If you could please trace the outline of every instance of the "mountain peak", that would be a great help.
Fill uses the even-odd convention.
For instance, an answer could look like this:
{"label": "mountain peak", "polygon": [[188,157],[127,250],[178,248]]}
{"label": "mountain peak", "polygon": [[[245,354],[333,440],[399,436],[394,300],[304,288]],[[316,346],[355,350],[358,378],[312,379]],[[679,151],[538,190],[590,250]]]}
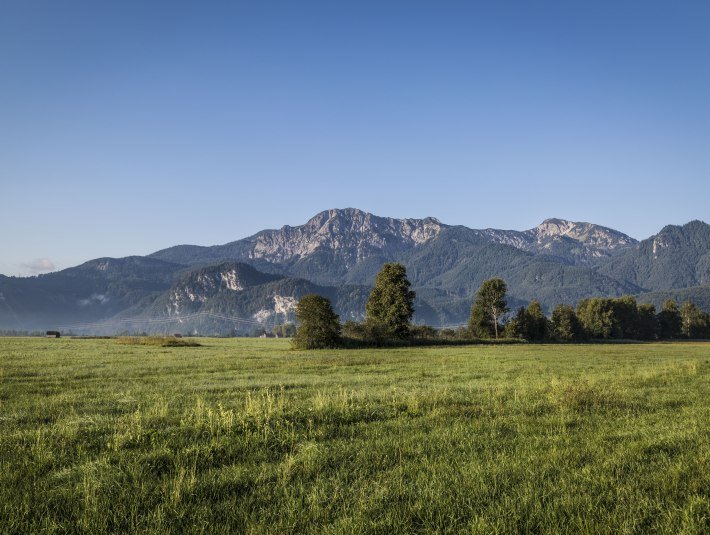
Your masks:
{"label": "mountain peak", "polygon": [[564,219],[558,218],[548,218],[543,221],[541,225],[537,225],[539,226],[546,225],[565,225],[570,223],[570,221]]}
{"label": "mountain peak", "polygon": [[625,234],[610,228],[586,222],[576,222],[558,218],[549,218],[533,229],[528,232],[534,236],[538,242],[565,237],[589,246],[601,249],[614,249],[631,245],[637,241]]}
{"label": "mountain peak", "polygon": [[356,208],[349,207],[345,208],[334,208],[322,211],[315,215],[306,223],[325,221],[335,219],[359,219],[363,220],[392,221],[400,221],[413,223],[418,222],[438,224],[444,226],[439,219],[430,216],[422,218],[403,218],[399,219],[387,217],[378,216],[366,211]]}
{"label": "mountain peak", "polygon": [[695,232],[700,231],[702,232],[708,230],[709,225],[705,222],[701,220],[696,219],[688,222],[682,225],[669,224],[663,227],[659,233],[660,234],[671,232]]}
{"label": "mountain peak", "polygon": [[253,259],[262,259],[268,262],[281,262],[302,259],[321,251],[336,252],[344,257],[348,265],[354,265],[358,261],[380,251],[396,251],[422,244],[439,234],[445,226],[434,218],[418,219],[399,219],[380,217],[356,208],[328,209],[317,214],[302,225],[294,227],[286,226],[278,230],[263,231],[246,240],[250,242],[248,256]]}
{"label": "mountain peak", "polygon": [[581,225],[590,225],[587,223],[578,223],[558,218],[550,218],[545,220],[539,225],[534,230],[538,236],[543,236],[566,235],[572,232]]}
{"label": "mountain peak", "polygon": [[315,220],[330,219],[340,217],[345,217],[349,218],[369,216],[374,218],[374,215],[357,208],[347,207],[349,208],[333,208],[321,211],[308,220],[309,222]]}

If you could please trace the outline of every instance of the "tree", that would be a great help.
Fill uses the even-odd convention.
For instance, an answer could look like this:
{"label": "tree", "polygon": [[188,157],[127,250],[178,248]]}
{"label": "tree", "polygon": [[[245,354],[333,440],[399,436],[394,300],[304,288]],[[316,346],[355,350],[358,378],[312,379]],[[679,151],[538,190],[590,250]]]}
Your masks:
{"label": "tree", "polygon": [[549,335],[549,322],[542,309],[539,301],[533,299],[529,304],[526,310],[527,322],[525,336],[527,340],[536,341],[543,341],[547,339]]}
{"label": "tree", "polygon": [[601,339],[616,338],[620,337],[618,330],[618,326],[615,321],[613,300],[604,298],[591,298],[582,300],[578,303],[576,313],[580,323],[587,337],[595,339]]}
{"label": "tree", "polygon": [[536,300],[532,300],[527,308],[520,307],[513,318],[506,324],[504,333],[506,337],[515,338],[521,338],[531,341],[543,341],[547,339],[549,334],[549,322],[542,310],[540,303]]}
{"label": "tree", "polygon": [[507,285],[501,278],[492,278],[483,282],[472,305],[469,323],[469,328],[474,336],[482,338],[490,338],[492,334],[498,340],[499,326],[499,322],[501,318],[508,310],[506,299]]}
{"label": "tree", "polygon": [[405,266],[398,263],[385,263],[375,279],[374,287],[367,301],[365,323],[369,325],[374,332],[380,332],[385,336],[403,339],[409,338],[410,333],[410,323],[415,310],[413,304],[416,293],[410,289],[411,284],[407,278]]}
{"label": "tree", "polygon": [[558,304],[552,312],[551,321],[551,329],[553,338],[560,341],[573,341],[580,340],[583,336],[583,331],[573,307],[570,305]]}
{"label": "tree", "polygon": [[296,317],[298,325],[295,335],[292,340],[293,347],[299,349],[309,349],[334,348],[340,346],[341,336],[341,329],[338,315],[333,310],[330,302],[327,298],[314,294],[309,294],[302,297],[299,301],[296,308]]}
{"label": "tree", "polygon": [[654,305],[650,304],[640,304],[638,307],[638,314],[637,329],[636,333],[638,338],[642,340],[654,340],[657,338],[659,330],[659,324]]}
{"label": "tree", "polygon": [[516,311],[515,315],[506,322],[503,331],[503,336],[506,338],[519,338],[526,339],[527,325],[527,313],[525,307],[521,307]]}
{"label": "tree", "polygon": [[612,337],[626,339],[639,339],[639,321],[638,306],[636,300],[633,296],[623,296],[616,299],[611,299],[612,309],[613,307],[614,331]]}
{"label": "tree", "polygon": [[674,300],[670,299],[663,303],[661,312],[658,314],[659,332],[660,339],[670,339],[679,338],[681,335],[682,322],[679,309],[677,304]]}
{"label": "tree", "polygon": [[706,338],[710,336],[710,316],[699,309],[691,300],[684,302],[680,309],[681,325],[681,332],[684,337],[697,339],[702,338]]}

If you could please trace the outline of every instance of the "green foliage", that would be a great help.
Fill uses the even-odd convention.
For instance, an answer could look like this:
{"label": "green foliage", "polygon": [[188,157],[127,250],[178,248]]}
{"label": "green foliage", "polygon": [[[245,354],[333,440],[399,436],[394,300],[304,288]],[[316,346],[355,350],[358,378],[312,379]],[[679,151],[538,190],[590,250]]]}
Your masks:
{"label": "green foliage", "polygon": [[558,304],[552,312],[551,321],[551,335],[554,340],[566,342],[578,341],[584,338],[584,332],[573,307],[569,305],[562,304]]}
{"label": "green foliage", "polygon": [[411,326],[410,335],[413,339],[418,340],[434,340],[438,338],[438,334],[437,330],[430,326],[422,325]]}
{"label": "green foliage", "polygon": [[506,321],[502,326],[502,333],[504,338],[520,339],[524,339],[525,317],[526,309],[523,307],[519,307],[514,316]]}
{"label": "green foliage", "polygon": [[366,311],[365,322],[374,329],[378,329],[386,336],[405,340],[410,334],[410,325],[414,310],[414,304],[415,292],[410,289],[410,283],[407,277],[405,268],[402,264],[394,263],[386,263],[382,267],[375,280],[374,286],[366,305]]}
{"label": "green foliage", "polygon": [[288,340],[208,339],[198,351],[142,345],[118,345],[114,340],[28,339],[0,339],[0,460],[0,533],[255,533],[278,534],[341,533],[426,533],[707,534],[710,445],[706,426],[709,389],[708,343],[549,346],[534,345],[404,348],[289,353]]}
{"label": "green foliage", "polygon": [[633,296],[621,296],[623,297],[611,300],[615,327],[615,337],[623,339],[639,339],[639,323],[638,306],[636,300]]}
{"label": "green foliage", "polygon": [[645,307],[642,318],[635,298],[630,295],[615,299],[611,298],[593,298],[580,301],[577,307],[577,315],[587,337],[594,339],[651,339],[655,337],[655,321],[649,316],[655,316],[655,311],[651,308]]}
{"label": "green foliage", "polygon": [[636,339],[641,340],[654,340],[658,338],[660,328],[659,327],[659,321],[656,312],[655,306],[651,304],[639,304],[637,308],[636,331]]}
{"label": "green foliage", "polygon": [[536,300],[532,300],[526,309],[527,321],[525,339],[533,341],[543,341],[548,339],[550,330],[549,321],[542,310],[540,302]]}
{"label": "green foliage", "polygon": [[710,314],[701,311],[695,304],[690,301],[685,301],[680,309],[681,327],[681,332],[684,337],[693,339],[710,338]]}
{"label": "green foliage", "polygon": [[292,340],[292,346],[297,349],[313,349],[334,348],[339,346],[341,342],[341,329],[338,315],[334,313],[330,302],[327,298],[314,294],[307,294],[299,300],[296,310],[296,318],[298,322],[298,328]]}
{"label": "green foliage", "polygon": [[[595,339],[627,339],[646,340],[679,338],[682,334],[687,337],[687,332],[681,333],[681,314],[674,301],[669,300],[664,304],[663,309],[658,315],[653,304],[637,304],[636,299],[628,295],[618,299],[600,298],[594,298],[581,301],[578,305],[577,314],[587,337]],[[699,338],[710,335],[700,327],[696,332]],[[700,315],[696,324],[702,324],[702,312],[698,311]],[[693,314],[689,312],[688,318]],[[692,311],[690,306],[687,310]]]}
{"label": "green foliage", "polygon": [[662,339],[674,339],[679,338],[682,334],[682,321],[677,303],[673,300],[669,299],[664,302],[662,309],[658,316],[659,330],[659,337]]}
{"label": "green foliage", "polygon": [[342,328],[344,346],[351,349],[377,347],[387,347],[391,348],[421,346],[429,345],[434,346],[443,346],[447,345],[456,346],[471,344],[498,345],[509,344],[517,344],[522,342],[520,337],[510,337],[495,339],[490,338],[484,339],[473,338],[468,328],[462,326],[456,329],[438,329],[425,325],[411,325],[409,337],[405,339],[393,338],[381,330],[378,326],[365,322],[346,321]]}
{"label": "green foliage", "polygon": [[366,345],[380,346],[387,345],[392,338],[386,330],[384,326],[380,324],[372,322],[356,322],[351,320],[343,323],[343,336],[348,339],[362,342]]}
{"label": "green foliage", "polygon": [[366,338],[368,335],[366,327],[364,323],[347,320],[342,326],[342,336],[346,338],[356,339],[360,340]]}
{"label": "green foliage", "polygon": [[131,345],[160,346],[163,347],[199,347],[203,344],[191,339],[179,338],[172,336],[122,336],[117,339],[118,344]]}
{"label": "green foliage", "polygon": [[466,327],[461,326],[456,329],[446,328],[438,330],[438,337],[443,340],[471,340],[471,331]]}
{"label": "green foliage", "polygon": [[[658,315],[654,306],[648,303],[638,304],[633,296],[625,296],[617,299],[605,298],[594,298],[582,300],[578,303],[576,315],[585,337],[592,339],[621,339],[640,340],[671,339],[682,337],[689,338],[710,338],[710,314],[704,312],[690,301],[686,301],[680,310],[674,300],[666,300],[661,311]],[[575,340],[573,312],[570,307],[564,307],[560,305],[553,311],[552,326],[554,338],[560,340]]]}
{"label": "green foliage", "polygon": [[483,338],[499,337],[499,332],[500,322],[503,314],[509,310],[507,306],[506,298],[507,286],[505,282],[499,278],[494,278],[484,281],[478,291],[475,299],[472,305],[469,323],[469,329],[474,337]]}
{"label": "green foliage", "polygon": [[583,299],[578,303],[576,313],[587,338],[598,339],[621,338],[618,322],[615,320],[613,303],[611,299],[601,298]]}
{"label": "green foliage", "polygon": [[483,308],[474,306],[471,310],[469,322],[468,326],[469,330],[469,336],[474,338],[487,339],[493,338],[495,336],[495,332],[490,314],[487,314]]}
{"label": "green foliage", "polygon": [[520,307],[513,318],[509,321],[505,328],[505,336],[511,338],[522,338],[529,341],[542,341],[547,340],[550,334],[550,328],[549,321],[543,312],[540,304],[536,299],[530,302],[527,308]]}

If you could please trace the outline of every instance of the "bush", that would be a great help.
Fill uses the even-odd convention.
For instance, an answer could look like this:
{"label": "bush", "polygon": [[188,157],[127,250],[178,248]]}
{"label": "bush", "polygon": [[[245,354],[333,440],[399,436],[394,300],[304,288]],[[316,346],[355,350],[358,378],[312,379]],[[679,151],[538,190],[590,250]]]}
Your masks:
{"label": "bush", "polygon": [[411,338],[419,340],[432,340],[437,339],[437,330],[431,326],[423,325],[417,325],[410,328],[410,334]]}
{"label": "bush", "polygon": [[122,336],[117,339],[117,343],[128,345],[142,345],[149,346],[172,347],[199,347],[203,345],[193,340],[181,338],[177,338],[169,336]]}
{"label": "bush", "polygon": [[296,308],[296,318],[299,324],[292,342],[292,347],[296,349],[312,349],[335,348],[341,346],[341,328],[338,315],[333,310],[330,302],[327,298],[314,294],[307,294],[299,301]]}

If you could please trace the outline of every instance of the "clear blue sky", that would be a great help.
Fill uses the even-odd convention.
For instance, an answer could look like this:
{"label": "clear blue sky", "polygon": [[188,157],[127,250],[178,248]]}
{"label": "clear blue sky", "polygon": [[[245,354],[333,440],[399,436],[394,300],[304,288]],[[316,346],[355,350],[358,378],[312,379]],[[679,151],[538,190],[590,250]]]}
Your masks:
{"label": "clear blue sky", "polygon": [[353,206],[381,215],[400,217],[435,216],[447,223],[526,230],[549,216],[596,222],[644,239],[666,224],[710,219],[710,2],[599,1],[519,2],[412,1],[294,2],[67,1],[3,0],[0,9],[0,274],[30,274],[50,267],[65,268],[95,257],[145,254],[177,243],[214,244],[235,240],[262,229],[300,224],[322,209]]}

